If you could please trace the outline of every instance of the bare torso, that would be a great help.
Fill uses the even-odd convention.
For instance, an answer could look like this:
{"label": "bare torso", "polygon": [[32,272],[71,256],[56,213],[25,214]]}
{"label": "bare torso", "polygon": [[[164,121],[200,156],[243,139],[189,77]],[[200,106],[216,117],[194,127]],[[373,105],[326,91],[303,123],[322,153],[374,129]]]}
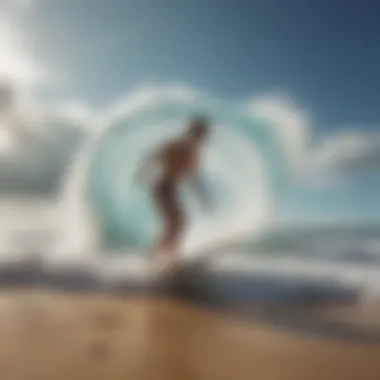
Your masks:
{"label": "bare torso", "polygon": [[176,251],[186,224],[185,216],[182,208],[179,196],[178,187],[182,181],[194,174],[197,168],[198,154],[198,147],[187,140],[183,139],[178,139],[167,143],[159,150],[156,163],[159,165],[159,174],[152,188],[152,193],[155,204],[162,221],[164,229],[158,243],[158,247]]}
{"label": "bare torso", "polygon": [[186,217],[180,197],[179,185],[184,181],[189,180],[202,202],[206,204],[208,200],[204,193],[198,174],[200,155],[203,140],[201,135],[194,132],[185,135],[185,137],[169,141],[155,152],[147,162],[153,163],[157,170],[151,189],[151,196],[154,203],[162,224],[163,230],[156,244],[156,249],[164,251],[178,253],[179,245],[181,241],[186,224]]}
{"label": "bare torso", "polygon": [[173,140],[163,147],[160,157],[161,175],[160,174],[161,180],[166,180],[176,184],[195,172],[198,165],[198,147],[185,140]]}

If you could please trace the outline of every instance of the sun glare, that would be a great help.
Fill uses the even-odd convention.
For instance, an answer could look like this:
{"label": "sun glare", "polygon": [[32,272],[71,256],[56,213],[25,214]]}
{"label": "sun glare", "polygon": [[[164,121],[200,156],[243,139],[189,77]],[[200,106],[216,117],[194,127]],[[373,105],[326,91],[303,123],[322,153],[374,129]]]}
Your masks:
{"label": "sun glare", "polygon": [[4,126],[0,122],[0,151],[2,155],[11,153],[14,150],[15,146],[15,142],[13,137],[9,130]]}
{"label": "sun glare", "polygon": [[22,37],[22,34],[16,24],[8,14],[3,12],[4,13],[0,13],[0,79],[3,80],[21,85],[32,85],[40,80],[42,74],[37,64],[28,53],[26,44]]}

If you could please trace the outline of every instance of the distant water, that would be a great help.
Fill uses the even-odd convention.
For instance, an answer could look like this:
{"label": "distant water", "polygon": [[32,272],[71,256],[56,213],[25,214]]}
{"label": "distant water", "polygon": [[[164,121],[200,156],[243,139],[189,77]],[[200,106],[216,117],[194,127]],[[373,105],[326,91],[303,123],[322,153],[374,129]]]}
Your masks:
{"label": "distant water", "polygon": [[[348,227],[337,227],[334,232],[331,228],[272,231],[263,236],[261,240],[249,245],[232,247],[226,255],[211,261],[211,269],[239,276],[248,276],[252,278],[264,278],[265,287],[271,287],[271,281],[283,293],[281,280],[287,278],[284,284],[292,283],[292,289],[297,293],[310,290],[310,281],[314,282],[313,291],[318,293],[318,282],[321,287],[321,292],[326,292],[326,284],[332,281],[338,284],[356,288],[365,296],[377,298],[380,293],[380,272],[379,227],[374,226]],[[0,270],[11,263],[21,264],[42,256],[43,265],[54,270],[77,273],[90,270],[101,278],[112,281],[116,279],[129,280],[146,276],[149,270],[141,252],[134,250],[117,252],[111,251],[72,252],[66,251],[64,256],[54,256],[50,250],[52,240],[60,236],[46,232],[40,232],[34,233],[12,235],[8,240],[3,236],[0,252]]]}
{"label": "distant water", "polygon": [[[332,261],[373,265],[380,265],[380,226],[372,225],[363,225],[359,226],[346,226],[281,229],[270,229],[260,237],[251,243],[237,243],[231,247],[231,251],[235,251],[247,257],[258,258],[309,259],[315,262],[328,262]],[[0,256],[9,256],[16,255],[15,252],[20,252],[17,256],[21,257],[31,251],[36,252],[48,252],[62,236],[57,231],[39,228],[34,230],[30,226],[28,230],[10,231],[0,231]],[[114,256],[113,252],[119,252],[111,249],[109,255]],[[132,252],[137,250],[127,248],[126,251]]]}
{"label": "distant water", "polygon": [[244,245],[244,251],[248,254],[270,257],[274,257],[279,256],[284,257],[307,258],[316,260],[339,261],[366,264],[364,263],[380,265],[380,225],[369,225],[351,226],[334,226],[293,229],[273,230],[269,231],[258,240],[250,244]]}

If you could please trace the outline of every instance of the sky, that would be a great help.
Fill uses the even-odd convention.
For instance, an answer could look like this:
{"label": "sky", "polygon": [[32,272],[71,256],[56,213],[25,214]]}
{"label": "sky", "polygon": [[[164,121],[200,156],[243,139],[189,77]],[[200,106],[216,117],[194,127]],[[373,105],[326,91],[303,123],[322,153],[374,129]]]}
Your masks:
{"label": "sky", "polygon": [[[213,96],[235,102],[264,98],[272,105],[282,101],[282,108],[289,107],[288,119],[296,120],[311,135],[307,156],[313,158],[305,180],[296,182],[284,195],[278,211],[278,222],[301,224],[308,222],[380,222],[380,114],[379,109],[380,69],[380,25],[378,21],[380,6],[376,0],[349,1],[339,0],[250,0],[0,0],[0,78],[18,90],[20,108],[13,112],[3,105],[0,117],[3,127],[0,131],[0,194],[45,195],[57,192],[75,147],[92,132],[94,115],[146,84],[170,85],[174,83],[205,91]],[[6,132],[9,125],[20,130],[16,138]],[[57,128],[50,130],[52,111]],[[282,131],[286,135],[295,134],[294,129]],[[291,108],[283,99],[291,99]]]}

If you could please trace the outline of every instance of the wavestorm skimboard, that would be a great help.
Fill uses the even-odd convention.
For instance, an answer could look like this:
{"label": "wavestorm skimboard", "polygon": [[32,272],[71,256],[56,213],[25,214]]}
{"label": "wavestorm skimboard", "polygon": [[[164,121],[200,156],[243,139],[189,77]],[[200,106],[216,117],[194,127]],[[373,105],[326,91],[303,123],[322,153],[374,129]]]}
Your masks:
{"label": "wavestorm skimboard", "polygon": [[163,253],[151,256],[150,264],[151,274],[151,278],[153,285],[161,289],[172,290],[177,290],[181,292],[186,288],[188,290],[191,285],[196,282],[198,277],[203,275],[208,266],[216,259],[220,258],[230,253],[232,248],[236,246],[237,242],[234,238],[230,240],[218,243],[211,246],[201,248],[192,252],[191,256],[184,257],[171,255]]}

